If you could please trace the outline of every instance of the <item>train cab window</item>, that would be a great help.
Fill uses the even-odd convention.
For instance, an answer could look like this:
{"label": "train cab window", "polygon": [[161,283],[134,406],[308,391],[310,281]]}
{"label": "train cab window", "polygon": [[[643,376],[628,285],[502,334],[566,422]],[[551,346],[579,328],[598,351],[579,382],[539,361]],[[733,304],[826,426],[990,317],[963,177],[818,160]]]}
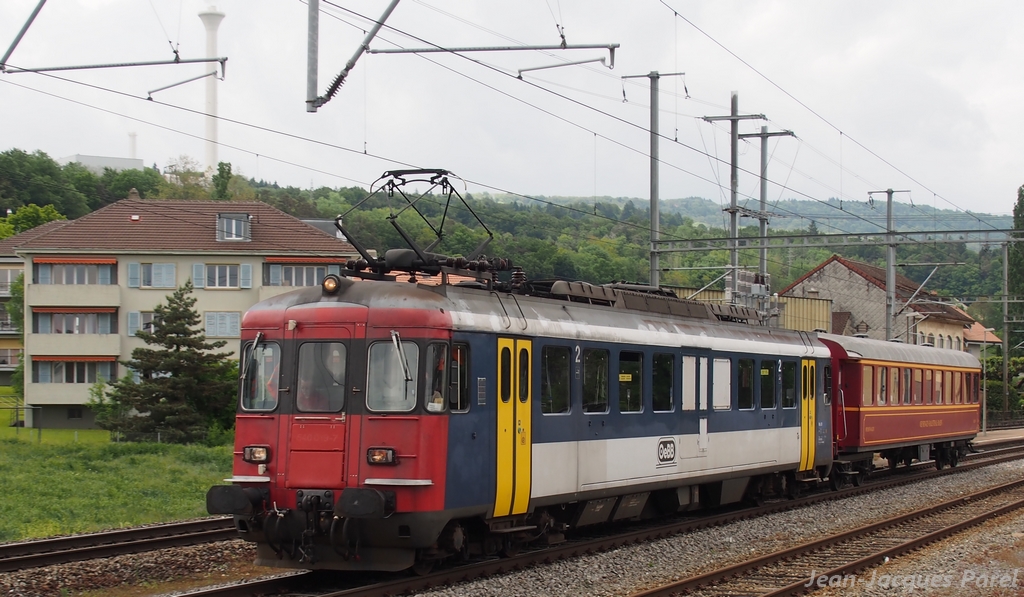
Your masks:
{"label": "train cab window", "polygon": [[760,405],[762,409],[774,409],[776,406],[776,391],[777,371],[778,363],[774,360],[762,360],[760,366],[759,374],[760,380]]}
{"label": "train cab window", "polygon": [[875,388],[876,389],[877,405],[882,406],[886,405],[888,394],[887,390],[888,386],[888,368],[884,367],[878,367],[876,370],[877,374]]}
{"label": "train cab window", "polygon": [[344,407],[345,380],[347,357],[345,345],[335,342],[302,343],[298,351],[298,372],[296,388],[296,409],[301,412],[338,412]]}
{"label": "train cab window", "polygon": [[673,354],[655,354],[653,359],[652,384],[652,393],[653,411],[658,412],[671,412],[675,406],[673,397],[675,385],[675,359]]}
{"label": "train cab window", "polygon": [[754,363],[753,359],[739,359],[737,363],[737,406],[739,410],[752,410],[754,407]]}
{"label": "train cab window", "polygon": [[585,349],[583,353],[583,410],[587,413],[608,413],[609,355],[608,351],[599,349]]}
{"label": "train cab window", "polygon": [[570,409],[570,347],[556,346],[545,346],[541,352],[541,361],[539,374],[541,378],[541,411],[545,414],[555,414],[568,413]]}
{"label": "train cab window", "polygon": [[623,413],[642,412],[643,398],[642,380],[643,372],[643,354],[638,352],[628,352],[624,351],[619,353],[619,371],[618,382],[619,396],[619,411]]}
{"label": "train cab window", "polygon": [[408,412],[415,408],[417,400],[417,385],[419,361],[419,348],[414,342],[396,341],[376,342],[370,346],[367,373],[367,408],[372,411],[383,412]]}
{"label": "train cab window", "polygon": [[687,411],[696,411],[698,381],[697,370],[697,358],[693,356],[683,356],[682,372],[682,410]]}
{"label": "train cab window", "polygon": [[943,374],[941,371],[935,371],[935,404],[943,404],[944,397],[943,390],[943,382],[942,378]]}
{"label": "train cab window", "polygon": [[448,344],[432,343],[427,346],[426,353],[426,364],[424,372],[424,383],[425,393],[427,397],[426,408],[429,412],[444,412],[447,401],[445,391],[448,386],[447,380],[448,370]]}
{"label": "train cab window", "polygon": [[923,404],[922,383],[922,370],[918,369],[913,369],[913,381],[912,398],[914,404]]}
{"label": "train cab window", "polygon": [[242,365],[243,381],[241,391],[241,405],[244,410],[273,410],[278,405],[279,376],[281,355],[279,344],[270,342],[263,342],[254,347],[250,344],[245,350],[248,357]]}
{"label": "train cab window", "polygon": [[866,364],[862,369],[862,404],[865,406],[870,406],[874,404],[874,390],[873,386],[874,376],[874,367]]}
{"label": "train cab window", "polygon": [[469,347],[464,344],[453,344],[449,376],[450,383],[448,397],[450,410],[454,412],[467,412],[470,406],[469,359]]}
{"label": "train cab window", "polygon": [[953,372],[953,401],[955,404],[959,404],[963,403],[963,391],[962,372],[956,371],[958,372]]}
{"label": "train cab window", "polygon": [[730,359],[713,359],[713,366],[712,406],[714,410],[731,410],[731,399],[732,363]]}
{"label": "train cab window", "polygon": [[912,370],[908,368],[901,369],[903,373],[902,386],[902,393],[903,405],[911,404],[911,380]]}
{"label": "train cab window", "polygon": [[823,400],[825,405],[831,405],[833,389],[832,386],[832,372],[831,365],[825,365],[823,368]]}
{"label": "train cab window", "polygon": [[922,386],[922,398],[924,404],[932,404],[933,400],[933,392],[934,388],[933,377],[933,372],[930,368],[923,371],[924,379]]}
{"label": "train cab window", "polygon": [[797,381],[798,373],[797,369],[798,363],[782,361],[781,376],[782,385],[781,402],[783,408],[795,408],[797,405]]}

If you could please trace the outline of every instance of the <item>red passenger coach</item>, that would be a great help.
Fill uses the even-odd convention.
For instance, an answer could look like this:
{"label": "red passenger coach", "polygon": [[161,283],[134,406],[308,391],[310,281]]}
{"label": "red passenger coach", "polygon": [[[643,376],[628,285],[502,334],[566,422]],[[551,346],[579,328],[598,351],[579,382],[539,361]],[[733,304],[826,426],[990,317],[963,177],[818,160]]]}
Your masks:
{"label": "red passenger coach", "polygon": [[873,453],[880,453],[892,469],[900,463],[910,464],[914,459],[923,460],[934,459],[938,468],[956,465],[979,430],[979,398],[980,366],[978,360],[964,352],[819,333],[819,338],[832,351],[833,369],[837,374],[833,381],[836,399],[833,409],[833,428],[836,440],[836,467],[840,473],[852,475],[855,482],[871,468]]}

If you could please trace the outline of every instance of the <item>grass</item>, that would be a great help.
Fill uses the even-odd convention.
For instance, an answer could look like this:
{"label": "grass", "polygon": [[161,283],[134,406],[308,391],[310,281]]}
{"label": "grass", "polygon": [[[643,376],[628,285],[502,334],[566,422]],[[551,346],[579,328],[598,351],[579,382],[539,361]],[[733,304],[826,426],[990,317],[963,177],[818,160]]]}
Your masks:
{"label": "grass", "polygon": [[0,431],[0,493],[3,503],[0,513],[0,541],[11,541],[124,527],[205,516],[205,496],[207,489],[231,475],[231,446],[212,447],[140,443],[110,443],[106,432],[79,430],[79,442],[70,441],[74,430],[43,430],[42,443],[37,443],[28,429],[21,429],[16,439],[12,428]]}
{"label": "grass", "polygon": [[[90,444],[105,444],[110,442],[110,432],[105,430],[87,429],[78,430],[70,429],[43,429],[41,433],[43,445],[60,445],[77,443]],[[40,430],[32,428],[0,427],[0,441],[7,440],[39,443]],[[0,462],[4,455],[0,454]]]}

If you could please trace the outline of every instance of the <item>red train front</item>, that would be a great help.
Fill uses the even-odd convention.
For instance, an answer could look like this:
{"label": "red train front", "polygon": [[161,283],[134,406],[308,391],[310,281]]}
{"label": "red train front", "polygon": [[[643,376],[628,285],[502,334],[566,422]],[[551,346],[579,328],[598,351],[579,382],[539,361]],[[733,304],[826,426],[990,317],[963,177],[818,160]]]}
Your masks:
{"label": "red train front", "polygon": [[948,465],[955,466],[969,448],[969,442],[978,434],[980,409],[979,398],[980,366],[977,359],[965,352],[879,341],[855,337],[820,334],[819,338],[832,351],[834,377],[833,428],[836,437],[835,478],[846,476],[856,483],[871,470],[873,455],[877,453],[887,460],[891,468],[917,460],[933,459],[939,468]]}
{"label": "red train front", "polygon": [[237,416],[233,485],[213,487],[207,498],[210,513],[233,513],[242,536],[258,543],[258,564],[312,568],[399,570],[412,566],[419,550],[459,550],[458,529],[441,536],[449,517],[444,515],[447,439],[446,418],[437,415],[444,407],[431,401],[444,390],[450,366],[459,366],[448,357],[452,327],[441,297],[409,285],[391,283],[386,293],[374,292],[377,282],[332,281],[345,288],[331,295],[317,287],[264,301],[246,313],[243,323],[241,410]]}

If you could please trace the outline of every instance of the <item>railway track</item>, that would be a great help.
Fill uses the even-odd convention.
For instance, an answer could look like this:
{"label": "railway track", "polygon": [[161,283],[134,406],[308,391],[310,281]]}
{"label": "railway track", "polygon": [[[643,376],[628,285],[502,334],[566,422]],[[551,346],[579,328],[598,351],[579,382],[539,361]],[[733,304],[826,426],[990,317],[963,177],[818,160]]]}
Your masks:
{"label": "railway track", "polygon": [[633,597],[659,597],[682,594],[698,594],[704,596],[746,596],[777,597],[802,593],[812,588],[824,588],[830,584],[846,586],[860,582],[856,574],[869,567],[947,537],[993,518],[1024,507],[1024,479],[1013,482],[858,528],[836,535],[721,568],[704,574],[634,594]]}
{"label": "railway track", "polygon": [[238,538],[231,517],[216,518],[156,525],[104,532],[15,543],[0,544],[0,572],[7,572],[16,570],[160,549],[200,544]]}
{"label": "railway track", "polygon": [[[972,456],[955,469],[935,470],[933,463],[923,463],[910,468],[927,468],[927,472],[910,475],[900,475],[905,468],[863,486],[809,495],[795,500],[780,501],[758,507],[741,509],[703,517],[647,524],[605,536],[580,538],[564,544],[534,551],[527,551],[514,557],[481,561],[443,570],[421,577],[377,579],[346,577],[344,586],[339,586],[338,575],[315,573],[301,573],[290,576],[256,580],[234,585],[205,589],[181,597],[238,597],[257,594],[314,594],[320,597],[377,597],[424,591],[433,587],[453,584],[486,577],[539,564],[544,564],[662,538],[699,529],[866,493],[1021,458],[1024,447],[1018,447],[994,449]],[[825,566],[819,564],[815,569],[825,574]],[[1020,481],[1021,491],[1024,492],[1024,481]],[[964,502],[963,497],[953,502]]]}

